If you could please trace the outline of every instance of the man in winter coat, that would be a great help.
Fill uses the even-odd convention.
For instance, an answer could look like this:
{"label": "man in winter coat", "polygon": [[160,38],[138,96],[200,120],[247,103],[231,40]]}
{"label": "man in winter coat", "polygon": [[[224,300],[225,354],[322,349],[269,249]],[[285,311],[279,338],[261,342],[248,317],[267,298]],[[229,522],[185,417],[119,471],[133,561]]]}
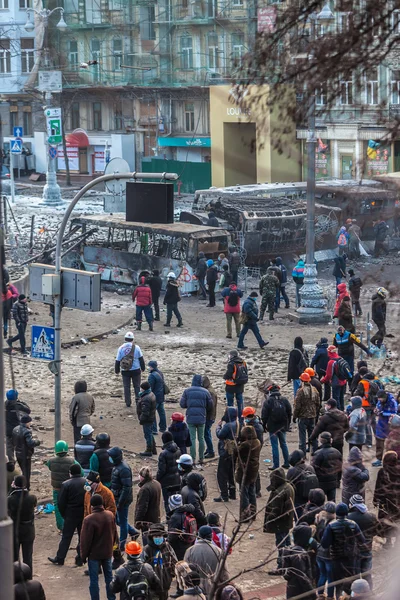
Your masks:
{"label": "man in winter coat", "polygon": [[158,459],[158,465],[156,479],[161,485],[166,515],[168,513],[169,509],[168,501],[170,496],[180,491],[180,477],[178,469],[177,461],[181,453],[173,439],[172,435],[168,430],[162,434],[162,439],[163,447]]}
{"label": "man in winter coat", "polygon": [[379,347],[381,346],[386,335],[386,298],[388,291],[384,288],[380,287],[375,294],[371,297],[372,303],[372,319],[375,323],[378,328],[377,332],[371,339],[371,344],[377,345]]}
{"label": "man in winter coat", "polygon": [[109,489],[111,485],[111,479],[113,466],[110,460],[108,452],[110,448],[110,438],[109,434],[105,432],[102,432],[96,435],[96,443],[95,450],[90,460],[90,470],[99,473],[101,483]]}
{"label": "man in winter coat", "polygon": [[218,219],[216,217],[214,210],[210,210],[210,211],[208,214],[207,226],[214,227],[220,227]]}
{"label": "man in winter coat", "polygon": [[93,454],[95,449],[96,443],[92,436],[94,429],[90,424],[85,424],[81,429],[81,438],[76,442],[75,447],[75,456],[77,461],[82,468],[85,475],[87,475],[90,470],[90,459]]}
{"label": "man in winter coat", "polygon": [[174,314],[178,322],[176,327],[182,327],[183,323],[181,314],[178,308],[178,304],[181,300],[179,289],[179,285],[177,281],[175,273],[171,271],[168,275],[166,291],[163,302],[164,305],[166,305],[166,323],[163,325],[170,328],[171,324],[172,315]]}
{"label": "man in winter coat", "polygon": [[236,486],[234,477],[236,457],[235,452],[236,445],[235,440],[238,434],[239,428],[237,417],[237,408],[233,407],[227,407],[224,415],[217,425],[216,430],[216,435],[218,439],[218,451],[219,457],[217,471],[217,480],[220,491],[220,496],[214,498],[214,502],[227,502],[231,499],[236,499]]}
{"label": "man in winter coat", "polygon": [[212,408],[207,411],[205,427],[204,433],[204,437],[206,446],[206,451],[204,455],[204,458],[210,459],[215,457],[213,442],[212,437],[211,428],[214,423],[216,418],[217,408],[217,400],[218,402],[217,394],[214,388],[211,384],[209,377],[205,374],[202,378],[202,384],[205,389],[210,393],[212,400]]}
{"label": "man in winter coat", "polygon": [[290,454],[289,461],[290,467],[287,474],[287,480],[294,487],[295,497],[294,501],[298,519],[302,516],[303,510],[308,500],[310,490],[318,487],[318,480],[313,467],[305,463],[305,453],[301,450],[295,450]]}
{"label": "man in winter coat", "polygon": [[39,580],[32,580],[32,570],[26,563],[17,561],[14,564],[14,584],[13,589],[14,593],[13,600],[46,600],[45,592],[42,585]]}
{"label": "man in winter coat", "polygon": [[[350,259],[358,259],[360,256],[360,246],[361,228],[357,224],[356,219],[347,219],[346,223],[348,227],[349,242],[349,246],[348,250]],[[350,275],[350,269],[349,272]]]}
{"label": "man in winter coat", "polygon": [[336,585],[336,597],[339,598],[343,589],[350,596],[351,580],[351,576],[355,576],[357,571],[357,557],[365,548],[365,539],[359,527],[355,522],[348,519],[348,506],[343,503],[339,503],[336,507],[336,520],[330,522],[325,529],[321,542],[322,547],[330,550],[330,557],[332,561],[332,575],[334,581],[339,581],[345,578],[345,582]]}
{"label": "man in winter coat", "polygon": [[271,472],[269,489],[270,493],[265,510],[264,525],[263,531],[266,533],[271,533],[275,534],[275,544],[279,551],[277,562],[278,570],[268,572],[271,575],[280,575],[282,566],[282,547],[290,545],[290,538],[289,533],[293,526],[294,508],[294,490],[291,484],[287,482],[285,471],[281,467]]}
{"label": "man in winter coat", "polygon": [[275,262],[276,266],[279,268],[281,272],[280,285],[279,289],[277,293],[277,301],[276,308],[279,309],[280,307],[280,300],[282,295],[285,302],[285,309],[290,307],[289,299],[286,292],[287,276],[287,270],[285,266],[282,261],[282,257],[276,257]]}
{"label": "man in winter coat", "polygon": [[23,414],[29,415],[31,411],[30,407],[24,402],[18,399],[18,391],[12,389],[7,391],[6,395],[5,408],[6,413],[5,417],[6,421],[6,452],[9,462],[15,463],[15,450],[13,440],[13,431],[20,423],[20,419]]}
{"label": "man in winter coat", "polygon": [[310,376],[310,382],[311,386],[317,390],[319,397],[319,409],[318,413],[319,415],[322,409],[323,393],[323,387],[314,369],[310,367],[307,367],[304,372]]}
{"label": "man in winter coat", "polygon": [[154,309],[154,315],[155,313],[154,320],[156,321],[160,321],[160,313],[159,300],[161,292],[162,286],[162,281],[158,270],[154,269],[152,276],[148,278],[148,284],[150,288]]}
{"label": "man in winter coat", "polygon": [[111,512],[115,517],[117,510],[113,493],[107,487],[101,483],[99,473],[92,471],[90,471],[86,478],[87,482],[85,486],[84,509],[84,518],[92,512],[90,501],[94,494],[98,494],[102,497],[104,509]]}
{"label": "man in winter coat", "polygon": [[203,476],[200,473],[192,472],[187,475],[186,484],[181,490],[182,500],[183,504],[191,504],[194,509],[192,513],[196,520],[198,528],[207,523],[206,522],[205,511],[203,502],[200,496],[200,489],[204,482]]}
{"label": "man in winter coat", "polygon": [[[227,264],[223,264],[222,267],[222,272],[220,277],[219,284],[220,289],[223,289],[229,286],[232,282],[232,276],[229,271],[229,265]],[[226,260],[228,259],[223,259]]]}
{"label": "man in winter coat", "polygon": [[136,300],[136,314],[137,330],[141,330],[142,322],[142,316],[144,312],[146,321],[148,322],[150,331],[153,331],[153,314],[151,306],[153,302],[152,295],[150,287],[146,281],[145,277],[141,277],[140,282],[135,289],[132,295],[132,301],[135,302]]}
{"label": "man in winter coat", "polygon": [[337,353],[335,346],[332,345],[328,347],[328,356],[329,360],[327,368],[326,375],[321,379],[321,383],[327,383],[331,385],[332,391],[332,397],[336,400],[339,410],[344,410],[344,395],[346,387],[347,381],[346,379],[341,379],[337,372],[337,366],[336,364],[340,357]]}
{"label": "man in winter coat", "polygon": [[[136,400],[138,399],[140,390],[141,376],[141,372],[145,372],[145,364],[142,352],[139,346],[134,344],[134,336],[133,332],[129,331],[125,335],[125,343],[119,347],[115,363],[115,373],[118,375],[121,371],[122,375],[125,402],[127,407],[131,407],[131,382],[133,386]],[[131,362],[130,368],[123,368],[126,361]]]}
{"label": "man in winter coat", "polygon": [[19,560],[20,547],[22,551],[23,561],[32,569],[33,546],[35,538],[35,532],[34,517],[37,500],[36,496],[29,493],[27,489],[27,482],[25,477],[20,475],[15,478],[12,484],[12,490],[7,499],[8,516],[13,520],[13,541],[14,561]]}
{"label": "man in winter coat", "polygon": [[259,285],[259,291],[262,298],[260,313],[260,320],[263,320],[265,311],[268,307],[269,320],[273,320],[275,311],[277,291],[279,294],[280,282],[277,276],[275,275],[273,267],[268,267],[267,272],[261,279]]}
{"label": "man in winter coat", "polygon": [[379,219],[379,220],[373,223],[375,239],[374,253],[374,257],[379,257],[382,251],[386,256],[389,252],[387,245],[385,242],[387,238],[389,227],[383,219]]}
{"label": "man in winter coat", "polygon": [[215,307],[215,289],[218,278],[218,266],[214,264],[214,260],[210,259],[206,263],[207,267],[206,276],[206,280],[208,288],[209,300],[207,307]]}
{"label": "man in winter coat", "polygon": [[305,264],[303,260],[299,259],[292,271],[292,277],[294,282],[296,286],[296,307],[299,308],[301,304],[300,290],[303,286],[304,282],[304,272]]}
{"label": "man in winter coat", "polygon": [[139,422],[143,429],[143,432],[146,443],[146,448],[144,452],[140,453],[141,456],[146,456],[150,457],[154,454],[157,454],[156,445],[153,434],[153,429],[156,412],[156,398],[154,394],[151,390],[149,382],[143,382],[141,385],[141,390],[136,406]]}
{"label": "man in winter coat", "polygon": [[207,418],[207,413],[211,412],[213,408],[213,402],[210,394],[202,385],[202,379],[201,375],[194,375],[191,387],[185,389],[180,401],[180,407],[186,409],[186,421],[188,425],[192,444],[190,448],[190,453],[195,463],[196,459],[196,438],[197,436],[199,447],[199,463],[202,464],[204,459],[205,444],[204,435],[205,425]]}
{"label": "man in winter coat", "polygon": [[132,481],[132,472],[130,467],[123,459],[123,452],[117,445],[107,451],[114,466],[113,467],[111,478],[111,490],[114,496],[117,509],[117,523],[120,528],[120,548],[123,552],[128,534],[132,536],[137,535],[138,531],[128,523],[129,506],[133,502]]}
{"label": "man in winter coat", "polygon": [[[329,360],[328,355],[328,345],[329,347],[328,339],[322,336],[320,340],[316,345],[316,350],[314,355],[311,361],[311,368],[314,368],[320,380],[323,378],[326,373],[327,368]],[[331,395],[331,389],[329,384],[325,383],[324,386],[324,395],[323,399],[325,402],[330,399]]]}
{"label": "man in winter coat", "polygon": [[375,436],[376,438],[376,460],[371,465],[377,467],[382,466],[382,459],[385,445],[385,441],[389,434],[389,419],[398,412],[398,405],[394,397],[391,393],[382,390],[378,392],[377,398],[378,400],[375,411],[378,416],[376,424]]}
{"label": "man in winter coat", "polygon": [[331,434],[332,438],[332,447],[338,450],[343,455],[344,436],[349,427],[348,418],[344,412],[338,409],[336,400],[330,399],[325,405],[325,414],[319,418],[309,439],[311,442],[317,439],[322,432],[327,432]]}
{"label": "man in winter coat", "polygon": [[[159,418],[159,429],[162,434],[167,428],[165,408],[164,404],[165,400],[164,385],[164,375],[158,367],[157,361],[149,361],[148,365],[149,371],[148,381],[150,385],[152,393],[153,393],[156,399],[156,408]],[[153,434],[157,434],[157,423],[155,418],[153,429]]]}
{"label": "man in winter coat", "polygon": [[305,506],[303,512],[302,516],[299,518],[298,523],[299,524],[305,523],[311,526],[314,525],[319,514],[324,510],[325,504],[325,492],[320,488],[315,488],[310,491],[308,497],[308,501]]}
{"label": "man in winter coat", "polygon": [[168,539],[168,541],[175,553],[178,560],[183,560],[186,551],[193,543],[189,536],[185,530],[185,520],[188,515],[193,515],[195,508],[190,504],[183,504],[181,494],[175,494],[169,497]]}
{"label": "man in winter coat", "polygon": [[[320,405],[319,395],[316,389],[311,385],[310,381],[311,379],[309,373],[303,373],[299,376],[302,383],[301,387],[297,392],[294,401],[293,422],[295,423],[297,418],[299,423],[299,447],[306,455],[307,436],[310,436],[313,430],[319,413]],[[312,443],[313,453],[317,448],[317,443],[315,439]]]}
{"label": "man in winter coat", "polygon": [[75,383],[74,389],[75,393],[72,399],[69,408],[69,415],[70,421],[73,427],[74,435],[74,444],[76,444],[80,438],[82,425],[90,424],[90,416],[95,412],[95,402],[93,396],[87,392],[87,384],[85,380],[80,380]]}
{"label": "man in winter coat", "polygon": [[374,535],[375,536],[379,534],[379,522],[376,516],[371,512],[369,512],[361,495],[356,494],[351,497],[349,503],[349,511],[348,518],[353,521],[359,526],[361,531],[365,538],[365,546],[360,554],[358,567],[357,571],[364,575],[365,578],[369,583],[372,590],[372,577],[370,573],[366,574],[372,569],[372,548]]}
{"label": "man in winter coat", "polygon": [[332,447],[332,438],[331,434],[327,432],[322,432],[319,437],[319,447],[312,458],[311,463],[315,470],[319,482],[319,486],[326,494],[327,500],[335,502],[336,492],[342,469],[342,455],[338,450]]}
{"label": "man in winter coat", "polygon": [[228,258],[231,273],[233,278],[233,282],[237,285],[238,281],[238,271],[241,263],[239,254],[235,248],[230,248]]}
{"label": "man in winter coat", "polygon": [[347,258],[346,254],[342,254],[341,256],[335,256],[334,261],[333,275],[336,281],[336,285],[338,287],[341,283],[343,278],[346,278],[346,258]]}
{"label": "man in winter coat", "polygon": [[116,570],[110,585],[110,591],[115,594],[120,593],[120,600],[132,600],[126,588],[128,581],[132,573],[139,572],[143,575],[147,583],[149,590],[149,596],[153,598],[153,595],[158,597],[161,592],[161,584],[159,579],[156,575],[151,565],[143,562],[142,555],[142,547],[137,541],[132,541],[127,543],[124,549],[129,560]]}
{"label": "man in winter coat", "polygon": [[351,401],[352,410],[349,417],[349,430],[344,437],[349,444],[349,448],[352,449],[355,445],[361,450],[366,441],[366,435],[367,415],[365,410],[362,406],[362,398],[359,396],[354,396]]}
{"label": "man in winter coat", "polygon": [[139,472],[139,491],[137,497],[137,501],[135,509],[135,527],[142,531],[142,538],[146,540],[147,531],[152,523],[160,523],[161,484],[153,478],[151,468],[146,466],[141,468]]}
{"label": "man in winter coat", "polygon": [[248,380],[247,365],[243,358],[240,357],[237,350],[231,350],[228,356],[228,362],[225,374],[224,373],[225,385],[225,391],[227,403],[228,406],[233,406],[235,397],[236,397],[239,421],[243,422],[242,414],[244,406],[244,398],[243,400],[244,387]]}
{"label": "man in winter coat", "polygon": [[362,281],[360,277],[356,276],[353,269],[349,269],[348,273],[350,277],[348,282],[348,286],[351,297],[352,303],[354,308],[354,312],[356,316],[362,316],[362,311],[360,303],[360,294],[362,285]]}
{"label": "man in winter coat", "polygon": [[303,346],[303,339],[298,335],[294,340],[294,348],[289,352],[287,381],[293,381],[293,391],[295,396],[297,392],[301,385],[300,375],[303,373],[308,366],[308,355],[306,351]]}
{"label": "man in winter coat", "polygon": [[397,414],[391,417],[389,423],[389,432],[384,444],[384,452],[395,451],[400,461],[400,415]]}
{"label": "man in winter coat", "polygon": [[22,473],[26,479],[26,484],[28,491],[30,488],[31,466],[31,462],[34,452],[34,448],[40,446],[40,440],[33,440],[31,428],[32,419],[29,414],[25,414],[21,417],[20,424],[14,428],[12,434],[13,446],[15,447],[16,457]]}
{"label": "man in winter coat", "polygon": [[[212,544],[212,530],[209,525],[205,525],[199,528],[199,539],[197,543],[186,551],[184,559],[188,563],[196,565],[197,569],[201,576],[200,586],[208,600],[212,600],[210,595],[213,585],[213,578],[219,566],[222,559],[222,550]],[[225,563],[224,567],[220,570],[220,581],[226,581],[230,577]]]}
{"label": "man in winter coat", "polygon": [[237,338],[238,336],[239,338],[241,325],[240,324],[240,315],[241,309],[240,300],[243,296],[243,292],[238,288],[236,283],[231,283],[229,286],[224,288],[221,293],[224,303],[224,312],[226,317],[227,333],[226,337],[231,340],[232,336],[232,320],[234,320]]}
{"label": "man in winter coat", "polygon": [[183,414],[179,412],[174,412],[171,416],[171,424],[167,429],[172,433],[174,442],[176,443],[182,454],[187,454],[187,448],[191,446],[191,440],[189,430],[187,425]]}
{"label": "man in winter coat", "polygon": [[[75,531],[77,530],[79,540],[83,521],[84,509],[84,503],[86,479],[81,474],[81,467],[77,464],[73,464],[70,468],[70,478],[62,484],[58,498],[58,505],[61,516],[64,518],[64,525],[61,539],[55,558],[48,557],[48,560],[55,565],[63,566]],[[82,566],[79,543],[76,549],[75,565]]]}
{"label": "man in winter coat", "polygon": [[343,469],[342,488],[342,502],[348,505],[351,497],[355,494],[360,494],[364,500],[365,498],[365,484],[369,479],[369,472],[363,463],[363,456],[361,451],[358,447],[354,447],[349,451],[348,460]]}
{"label": "man in winter coat", "polygon": [[346,360],[350,368],[351,373],[354,374],[354,347],[355,345],[360,348],[369,355],[370,353],[368,349],[355,334],[348,331],[340,324],[333,340],[333,344],[338,350],[338,355]]}
{"label": "man in winter coat", "polygon": [[29,314],[28,310],[27,299],[24,294],[19,294],[18,301],[14,303],[12,311],[12,315],[16,325],[17,331],[18,332],[14,337],[7,339],[7,344],[12,351],[12,344],[17,341],[20,340],[21,351],[23,355],[27,355],[26,346],[26,341],[25,334],[27,326],[29,319]]}
{"label": "man in winter coat", "polygon": [[353,376],[352,380],[349,387],[350,387],[350,391],[352,395],[355,395],[356,390],[359,383],[369,371],[368,370],[368,365],[366,361],[364,360],[360,360],[359,362],[358,360],[356,367],[357,369]]}
{"label": "man in winter coat", "polygon": [[254,427],[246,425],[240,431],[239,441],[236,451],[237,458],[236,463],[235,479],[240,487],[240,520],[255,518],[257,512],[256,493],[256,483],[259,473],[259,459],[261,450],[261,446],[260,442],[257,438]]}
{"label": "man in winter coat", "polygon": [[283,576],[287,582],[286,597],[287,599],[310,592],[307,596],[303,596],[304,600],[314,600],[315,598],[312,567],[309,553],[308,552],[309,541],[312,536],[312,529],[307,525],[295,526],[292,533],[293,537],[293,545],[283,548],[282,553],[282,572]]}
{"label": "man in winter coat", "polygon": [[100,598],[99,591],[99,568],[101,567],[103,572],[107,596],[108,600],[115,600],[116,596],[110,589],[110,584],[113,578],[112,571],[112,566],[113,548],[117,538],[117,533],[114,515],[109,511],[105,509],[102,496],[99,494],[94,494],[90,501],[91,509],[91,513],[84,518],[81,531],[81,557],[83,562],[88,562],[88,568],[90,580],[89,588],[90,592],[91,600],[97,600]]}
{"label": "man in winter coat", "polygon": [[271,445],[273,464],[270,468],[270,470],[278,469],[280,463],[279,452],[279,445],[282,452],[284,463],[284,468],[289,468],[289,453],[286,438],[286,433],[290,427],[292,416],[292,408],[290,403],[286,397],[281,396],[280,387],[272,381],[267,390],[267,394],[263,403],[261,415],[261,420],[265,431],[268,431]]}
{"label": "man in winter coat", "polygon": [[242,308],[242,313],[246,319],[239,336],[237,348],[240,349],[244,349],[248,348],[244,344],[245,337],[248,331],[251,330],[255,336],[258,343],[261,349],[265,347],[269,342],[264,341],[259,330],[257,323],[259,321],[258,314],[258,309],[256,299],[259,295],[254,290],[244,302]]}
{"label": "man in winter coat", "polygon": [[177,558],[173,549],[167,540],[168,534],[164,525],[160,523],[150,525],[147,538],[147,545],[144,546],[142,556],[144,562],[152,566],[160,581],[162,591],[158,596],[159,600],[167,600],[172,581],[175,576],[175,566],[177,562]]}
{"label": "man in winter coat", "polygon": [[70,473],[70,467],[74,464],[78,464],[76,460],[68,455],[68,445],[64,440],[59,440],[55,445],[54,451],[55,456],[50,458],[45,464],[49,468],[51,475],[51,483],[53,490],[53,502],[55,510],[56,524],[59,531],[62,531],[64,525],[64,521],[58,509],[58,498],[62,484],[69,479]]}
{"label": "man in winter coat", "polygon": [[207,296],[207,293],[205,285],[205,278],[207,270],[206,258],[204,252],[199,252],[198,256],[198,260],[195,271],[195,275],[199,282],[199,291],[202,299],[206,300]]}

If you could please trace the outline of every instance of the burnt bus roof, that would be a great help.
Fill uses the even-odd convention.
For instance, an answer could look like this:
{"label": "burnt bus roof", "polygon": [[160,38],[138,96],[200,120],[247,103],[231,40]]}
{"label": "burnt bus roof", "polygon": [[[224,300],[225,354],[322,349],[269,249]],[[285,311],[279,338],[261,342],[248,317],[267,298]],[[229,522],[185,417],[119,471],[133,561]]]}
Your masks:
{"label": "burnt bus roof", "polygon": [[222,228],[213,227],[179,222],[175,222],[170,224],[166,224],[135,222],[127,222],[122,214],[116,215],[108,215],[89,215],[77,217],[72,220],[72,224],[91,225],[91,226],[115,228],[130,230],[140,230],[145,233],[156,233],[164,235],[199,238],[206,237],[221,237],[221,235],[227,235],[230,239],[230,233]]}
{"label": "burnt bus roof", "polygon": [[211,207],[230,209],[241,213],[247,219],[255,219],[276,217],[289,216],[298,216],[306,213],[306,206],[304,201],[284,197],[274,198],[266,198],[251,196],[242,196],[235,197],[223,197],[212,202]]}

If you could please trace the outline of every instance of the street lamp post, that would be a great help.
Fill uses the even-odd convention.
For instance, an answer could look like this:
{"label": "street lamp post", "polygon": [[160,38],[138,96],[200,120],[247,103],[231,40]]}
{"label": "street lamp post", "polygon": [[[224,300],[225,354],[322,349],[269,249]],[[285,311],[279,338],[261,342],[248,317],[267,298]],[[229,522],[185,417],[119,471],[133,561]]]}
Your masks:
{"label": "street lamp post", "polygon": [[[34,8],[27,8],[27,21],[25,25],[25,30],[31,32],[36,28],[31,19],[32,14],[41,20],[44,28],[44,34],[41,52],[44,52],[47,58],[48,48],[47,37],[49,21],[50,17],[56,12],[60,11],[60,18],[56,27],[63,32],[68,27],[64,19],[64,9],[61,7],[57,7],[51,10],[47,9],[38,10]],[[55,157],[51,157],[48,150],[47,155],[47,162],[46,183],[43,192],[43,198],[44,204],[51,206],[56,206],[62,204],[61,191],[57,181]],[[49,90],[45,95],[47,107],[52,106],[52,95]],[[49,150],[50,145],[47,146]]]}

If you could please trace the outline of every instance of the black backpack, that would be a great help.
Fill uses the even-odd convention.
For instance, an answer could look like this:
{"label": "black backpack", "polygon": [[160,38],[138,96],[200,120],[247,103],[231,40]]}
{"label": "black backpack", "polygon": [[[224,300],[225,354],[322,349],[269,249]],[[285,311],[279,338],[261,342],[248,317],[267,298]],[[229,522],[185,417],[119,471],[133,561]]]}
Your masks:
{"label": "black backpack", "polygon": [[274,395],[272,398],[272,418],[273,422],[278,423],[287,422],[288,416],[286,406],[283,400],[280,396]]}
{"label": "black backpack", "polygon": [[126,567],[129,572],[129,576],[126,582],[125,587],[127,594],[130,599],[141,600],[148,600],[149,596],[149,587],[147,579],[143,573],[142,574],[142,569],[144,565],[140,565],[138,569],[133,571],[130,568]]}
{"label": "black backpack", "polygon": [[239,301],[239,297],[236,291],[231,290],[229,294],[227,302],[230,307],[235,307],[237,306]]}
{"label": "black backpack", "polygon": [[352,381],[352,375],[349,364],[347,362],[344,358],[340,357],[336,362],[335,367],[335,373],[340,380]]}
{"label": "black backpack", "polygon": [[246,363],[244,361],[240,364],[234,362],[233,379],[235,385],[247,384],[248,380],[248,371]]}
{"label": "black backpack", "polygon": [[297,490],[299,494],[303,499],[308,500],[309,492],[314,489],[319,487],[319,481],[317,476],[314,472],[304,470],[300,479],[296,485]]}

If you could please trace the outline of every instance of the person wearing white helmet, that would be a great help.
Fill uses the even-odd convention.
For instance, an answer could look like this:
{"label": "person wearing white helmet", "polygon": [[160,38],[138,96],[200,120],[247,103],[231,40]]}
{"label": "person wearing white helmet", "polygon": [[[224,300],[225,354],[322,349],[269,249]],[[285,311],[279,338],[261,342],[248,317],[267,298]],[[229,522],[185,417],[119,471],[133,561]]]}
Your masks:
{"label": "person wearing white helmet", "polygon": [[168,280],[166,290],[163,303],[167,308],[167,319],[164,325],[166,327],[170,327],[171,325],[172,314],[176,314],[175,315],[178,321],[177,327],[183,327],[182,317],[180,312],[178,308],[178,302],[180,302],[181,298],[179,291],[179,285],[177,281],[175,273],[171,271],[168,274]]}
{"label": "person wearing white helmet", "polygon": [[145,363],[142,352],[139,346],[134,343],[134,335],[132,331],[125,332],[125,342],[118,348],[115,364],[115,372],[118,376],[121,372],[123,384],[125,402],[127,407],[131,407],[131,381],[133,385],[136,401],[139,397],[141,378],[141,373],[145,371]]}
{"label": "person wearing white helmet", "polygon": [[90,468],[90,460],[95,448],[96,443],[92,436],[94,429],[91,424],[84,424],[81,429],[81,439],[76,442],[75,447],[75,457],[77,461],[81,466],[83,470],[85,476],[89,474]]}
{"label": "person wearing white helmet", "polygon": [[372,319],[375,323],[378,328],[378,330],[375,335],[371,339],[371,344],[377,345],[379,347],[381,346],[386,335],[386,299],[388,292],[385,288],[379,287],[376,292],[372,297]]}

